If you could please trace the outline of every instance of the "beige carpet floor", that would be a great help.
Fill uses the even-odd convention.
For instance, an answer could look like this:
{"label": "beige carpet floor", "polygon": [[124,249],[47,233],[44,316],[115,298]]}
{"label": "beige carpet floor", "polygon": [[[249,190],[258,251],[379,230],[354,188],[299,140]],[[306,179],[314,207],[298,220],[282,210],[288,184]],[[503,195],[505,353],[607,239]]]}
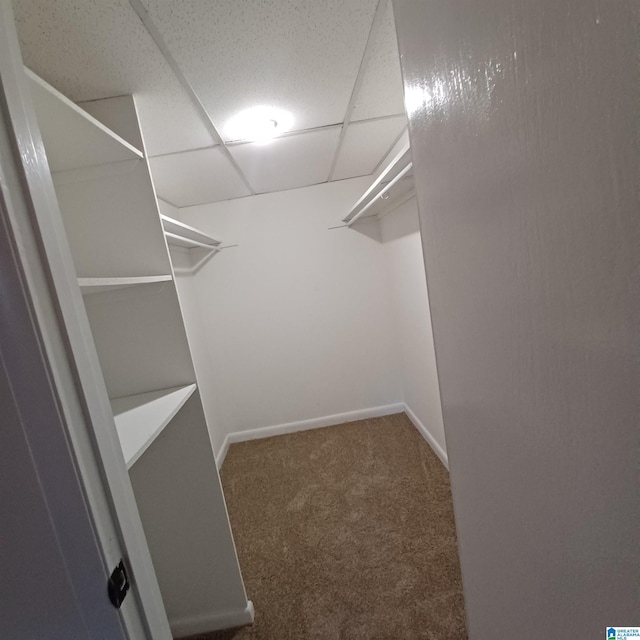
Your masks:
{"label": "beige carpet floor", "polygon": [[230,639],[239,640],[465,640],[467,636],[448,472],[404,414],[396,415],[231,445],[221,473],[232,526],[248,595],[256,609],[255,625],[235,631],[197,636],[198,640]]}

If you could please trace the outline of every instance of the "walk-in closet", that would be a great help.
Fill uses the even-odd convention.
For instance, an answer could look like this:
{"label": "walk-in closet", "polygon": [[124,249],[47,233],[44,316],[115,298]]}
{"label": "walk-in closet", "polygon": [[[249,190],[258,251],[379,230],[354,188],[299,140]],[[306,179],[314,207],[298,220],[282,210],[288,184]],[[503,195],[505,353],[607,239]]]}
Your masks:
{"label": "walk-in closet", "polygon": [[[108,486],[125,485],[113,500],[116,512],[127,512],[136,533],[122,532],[123,543],[144,548],[128,558],[129,573],[147,577],[136,584],[139,598],[165,611],[173,638],[252,624],[255,615],[250,584],[260,591],[247,561],[249,588],[245,587],[219,477],[229,450],[242,442],[403,415],[397,438],[408,429],[430,453],[445,483],[447,459],[395,29],[390,2],[345,3],[336,14],[327,7],[296,3],[303,16],[288,16],[285,5],[254,7],[252,18],[233,2],[213,7],[205,3],[148,5],[118,0],[108,3],[14,3],[17,32],[25,66],[23,88],[31,97],[55,197],[50,215],[71,282],[78,327],[88,361],[81,383],[93,386],[94,442]],[[249,557],[264,536],[288,537],[283,511],[265,531],[239,522],[279,491],[267,475],[257,480],[268,492],[255,503],[238,503],[236,537],[255,536],[239,549]],[[264,600],[251,633],[267,638],[299,623],[275,613],[278,603]],[[242,109],[251,101],[273,112],[266,121],[274,131],[247,133]],[[375,454],[365,452],[368,433],[384,427],[374,422],[344,455],[385,464],[387,444]],[[257,39],[278,66],[276,75],[264,80],[250,40]],[[216,61],[217,70],[206,86],[197,81],[199,56]],[[317,453],[299,450],[279,457],[307,469]],[[312,63],[320,43],[333,51],[326,69]],[[298,585],[295,598],[329,598],[330,586],[314,596],[311,586]],[[218,30],[218,35],[197,46],[197,22]],[[304,564],[291,565],[270,588],[284,588],[291,574],[301,571]],[[320,479],[317,473],[288,500],[295,505]],[[450,554],[456,555],[453,514],[445,527]],[[317,621],[300,623],[302,636],[331,616],[319,610]],[[359,552],[386,557],[383,541]],[[241,466],[227,487],[250,478]],[[327,448],[332,431],[320,431],[319,449]],[[317,22],[313,37],[300,31],[309,19]],[[288,28],[296,34],[283,45],[278,35]],[[365,525],[374,531],[377,516],[364,514]],[[217,39],[225,33],[238,39],[233,46]],[[234,78],[226,80],[227,64],[235,59]],[[376,566],[381,583],[388,568],[383,561]],[[273,563],[280,553],[277,547],[264,552]],[[294,64],[283,54],[296,51],[302,59]],[[352,588],[356,610],[365,596]],[[359,579],[364,584],[374,579],[366,568]],[[286,496],[295,484],[296,473],[282,490]],[[458,569],[451,578],[462,596]],[[219,96],[209,107],[205,91]],[[168,633],[156,621],[155,633]]]}
{"label": "walk-in closet", "polygon": [[625,87],[635,35],[629,13],[593,0],[544,0],[540,3],[394,0],[180,0],[0,0],[0,406],[2,427],[0,636],[14,640],[96,638],[115,640],[415,640],[481,640],[506,627],[528,638],[548,637],[552,630],[593,638],[611,623],[627,623],[637,601],[637,436],[632,281],[637,273],[634,149],[628,131],[635,102]]}

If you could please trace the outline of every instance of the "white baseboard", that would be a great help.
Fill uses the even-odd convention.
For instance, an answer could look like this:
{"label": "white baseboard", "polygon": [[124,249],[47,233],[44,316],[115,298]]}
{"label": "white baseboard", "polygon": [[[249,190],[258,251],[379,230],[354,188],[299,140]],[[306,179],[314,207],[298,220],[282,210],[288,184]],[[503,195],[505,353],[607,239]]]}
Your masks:
{"label": "white baseboard", "polygon": [[226,434],[220,449],[215,457],[218,470],[220,469],[228,451],[230,443],[229,438],[229,434]]}
{"label": "white baseboard", "polygon": [[254,619],[254,610],[253,603],[249,600],[245,608],[241,610],[212,614],[208,614],[179,619],[170,620],[170,626],[173,637],[178,638],[204,633],[225,629],[244,626],[253,623]]}
{"label": "white baseboard", "polygon": [[216,458],[218,469],[222,465],[230,444],[240,442],[313,429],[336,425],[353,421],[385,416],[403,412],[406,408],[403,402],[386,405],[310,419],[248,430],[229,433],[225,438]]}
{"label": "white baseboard", "polygon": [[404,410],[407,415],[416,428],[421,434],[442,462],[445,468],[449,469],[447,453],[443,449],[422,422],[418,418],[408,405],[405,402],[404,406]]}
{"label": "white baseboard", "polygon": [[447,454],[412,410],[405,402],[387,405],[322,417],[313,419],[230,433],[225,436],[223,443],[216,457],[216,462],[219,469],[224,461],[229,448],[232,443],[245,441],[329,426],[358,420],[384,416],[399,413],[404,411],[414,425],[434,451],[445,467],[449,469]]}

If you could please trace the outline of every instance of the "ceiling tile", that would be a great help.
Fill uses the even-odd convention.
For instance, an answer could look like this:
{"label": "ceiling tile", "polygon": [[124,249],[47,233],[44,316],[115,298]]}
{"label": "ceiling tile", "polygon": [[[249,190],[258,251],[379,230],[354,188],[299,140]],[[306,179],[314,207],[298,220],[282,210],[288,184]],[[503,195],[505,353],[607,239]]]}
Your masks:
{"label": "ceiling tile", "polygon": [[381,27],[373,44],[373,49],[364,73],[364,77],[351,118],[353,120],[358,120],[404,113],[403,94],[403,88],[396,34],[390,0],[387,5]]}
{"label": "ceiling tile", "polygon": [[245,196],[250,194],[237,172],[219,147],[204,149],[150,158],[150,166],[157,194],[161,198],[178,207],[218,201]]}
{"label": "ceiling tile", "polygon": [[333,180],[362,176],[371,174],[407,124],[404,116],[396,117],[350,124],[347,130],[333,176]]}
{"label": "ceiling tile", "polygon": [[251,106],[270,105],[290,111],[294,118],[294,129],[299,130],[339,123],[343,120],[360,64],[378,0],[265,0],[249,2],[245,0],[143,0],[154,22],[224,138],[224,126],[232,115]]}
{"label": "ceiling tile", "polygon": [[327,180],[339,138],[340,126],[328,129],[279,138],[265,145],[255,144],[242,144],[229,147],[232,154],[254,189],[260,193],[296,188],[319,183]]}
{"label": "ceiling tile", "polygon": [[34,0],[26,1],[14,0],[14,9],[18,33],[25,65],[75,102],[127,94],[135,95],[148,154],[153,155],[212,145],[213,141],[171,70],[127,0]]}

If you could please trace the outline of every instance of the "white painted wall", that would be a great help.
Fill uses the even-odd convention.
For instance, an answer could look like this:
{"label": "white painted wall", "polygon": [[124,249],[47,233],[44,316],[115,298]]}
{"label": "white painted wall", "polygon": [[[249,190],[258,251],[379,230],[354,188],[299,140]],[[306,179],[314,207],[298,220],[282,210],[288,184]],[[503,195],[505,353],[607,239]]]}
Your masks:
{"label": "white painted wall", "polygon": [[470,636],[471,640],[494,638],[499,629],[525,640],[553,637],[602,638],[607,625],[640,625],[638,602],[640,579],[640,406],[639,275],[640,219],[638,215],[639,19],[636,0],[541,0],[526,2],[519,0],[394,0],[422,229]]}
{"label": "white painted wall", "polygon": [[446,445],[440,398],[426,279],[419,225],[417,204],[415,197],[379,220],[390,284],[390,297],[393,307],[398,350],[400,358],[400,371],[404,401],[411,419],[435,441],[434,447],[446,460]]}
{"label": "white painted wall", "polygon": [[210,261],[193,279],[202,318],[208,351],[212,366],[212,384],[219,402],[220,427],[227,433],[305,420],[400,402],[402,395],[392,307],[389,300],[388,275],[377,221],[362,224],[357,231],[344,228],[333,229],[371,180],[361,178],[178,210],[180,219],[238,247],[226,249]]}

